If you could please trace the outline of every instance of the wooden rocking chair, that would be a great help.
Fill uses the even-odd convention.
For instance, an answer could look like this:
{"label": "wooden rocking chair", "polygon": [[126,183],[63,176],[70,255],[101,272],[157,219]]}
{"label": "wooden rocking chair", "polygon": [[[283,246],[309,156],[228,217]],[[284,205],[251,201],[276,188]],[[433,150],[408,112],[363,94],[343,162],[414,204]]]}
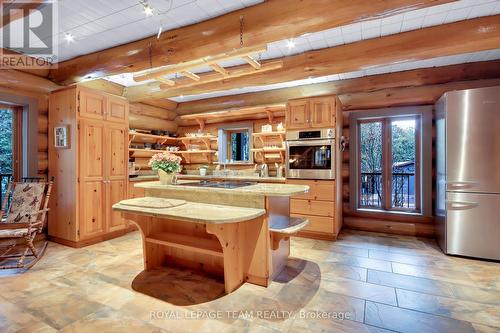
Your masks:
{"label": "wooden rocking chair", "polygon": [[[9,244],[0,254],[0,269],[28,269],[38,262],[45,252],[48,243],[46,240],[42,246],[38,251],[35,247],[33,243],[37,234],[42,233],[48,210],[48,205],[53,182],[52,180],[48,182],[10,182],[8,186],[6,194],[3,201],[0,213],[1,218],[0,229],[0,241],[7,239],[13,240],[14,244]],[[24,251],[17,254],[9,254],[17,246],[25,245]],[[2,265],[4,261],[11,262],[17,259],[17,263],[7,265]],[[32,260],[26,263],[23,261],[28,257],[33,257]],[[24,244],[16,240],[22,239]]]}

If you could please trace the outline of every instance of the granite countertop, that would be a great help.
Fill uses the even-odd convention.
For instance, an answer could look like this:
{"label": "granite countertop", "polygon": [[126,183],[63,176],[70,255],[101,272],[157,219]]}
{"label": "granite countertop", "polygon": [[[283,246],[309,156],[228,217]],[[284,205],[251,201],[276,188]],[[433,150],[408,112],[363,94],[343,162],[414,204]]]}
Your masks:
{"label": "granite countertop", "polygon": [[246,175],[228,176],[208,175],[204,176],[192,174],[179,174],[178,179],[206,180],[218,180],[216,179],[226,180],[249,181],[262,182],[285,183],[286,178],[282,177],[262,177]]}
{"label": "granite countertop", "polygon": [[225,188],[220,188],[192,186],[184,186],[179,184],[188,183],[194,183],[186,180],[181,180],[177,185],[162,185],[159,181],[153,182],[146,182],[133,185],[138,188],[173,191],[185,191],[195,193],[205,193],[210,192],[240,194],[248,194],[266,196],[280,196],[287,197],[308,192],[310,187],[306,185],[286,184],[278,184],[260,183],[242,187],[229,189]]}
{"label": "granite countertop", "polygon": [[[127,199],[113,205],[113,210],[127,213],[164,218],[188,222],[218,224],[244,222],[261,216],[266,213],[265,209],[261,209],[220,205],[191,202],[185,202],[184,204],[170,208],[151,208],[122,204],[134,199]],[[148,197],[151,202],[165,200],[160,198]]]}
{"label": "granite countertop", "polygon": [[158,180],[159,178],[159,176],[157,175],[139,175],[141,176],[133,177],[129,177],[129,181],[134,182],[149,181]]}

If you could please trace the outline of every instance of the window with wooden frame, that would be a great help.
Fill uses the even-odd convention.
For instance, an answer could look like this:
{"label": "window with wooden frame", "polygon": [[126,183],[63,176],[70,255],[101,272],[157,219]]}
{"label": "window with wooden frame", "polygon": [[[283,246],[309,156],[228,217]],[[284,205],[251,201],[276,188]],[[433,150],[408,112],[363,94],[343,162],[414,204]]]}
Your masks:
{"label": "window with wooden frame", "polygon": [[2,134],[0,141],[0,173],[5,179],[9,174],[14,180],[18,181],[21,177],[22,171],[22,107],[5,104],[0,104],[0,131]]}
{"label": "window with wooden frame", "polygon": [[407,115],[362,119],[357,120],[357,205],[357,209],[364,209],[421,213],[421,189],[420,182],[421,172],[420,163],[421,155],[420,151],[421,119],[420,115]]}
{"label": "window with wooden frame", "polygon": [[233,123],[218,128],[219,136],[219,140],[218,144],[219,148],[218,152],[219,158],[219,163],[226,164],[253,164],[253,156],[251,152],[252,144],[253,123]]}

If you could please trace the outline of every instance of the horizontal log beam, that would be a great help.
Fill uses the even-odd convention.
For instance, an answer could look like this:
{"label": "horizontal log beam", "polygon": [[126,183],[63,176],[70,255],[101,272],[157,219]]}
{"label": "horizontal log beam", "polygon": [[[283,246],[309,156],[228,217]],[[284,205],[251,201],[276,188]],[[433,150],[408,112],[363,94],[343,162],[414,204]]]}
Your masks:
{"label": "horizontal log beam", "polygon": [[[386,65],[421,60],[498,48],[500,37],[500,15],[496,15],[441,25],[353,43],[335,47],[322,49],[282,58],[283,67],[278,70],[253,76],[248,76],[230,80],[198,85],[181,89],[174,89],[166,91],[159,91],[158,87],[153,85],[145,87],[144,93],[150,98],[169,98],[181,95],[186,96],[253,86],[266,85],[354,71]],[[139,91],[141,87],[133,87]],[[267,61],[262,61],[263,66]]]}
{"label": "horizontal log beam", "polygon": [[172,133],[176,133],[178,126],[176,122],[170,120],[166,120],[144,115],[140,115],[131,113],[129,115],[129,127],[132,128],[147,130],[166,130]]}
{"label": "horizontal log beam", "polygon": [[443,84],[415,87],[391,88],[373,92],[347,94],[339,95],[344,110],[354,110],[378,108],[399,106],[426,105],[434,104],[445,92],[449,91],[469,89],[496,86],[500,86],[500,79],[491,79],[487,80],[462,81]]}
{"label": "horizontal log beam", "polygon": [[58,68],[51,70],[50,78],[59,83],[68,84],[78,82],[89,76],[97,78],[113,74],[141,71],[150,68],[150,53],[152,57],[152,67],[183,62],[226,52],[240,47],[240,16],[244,17],[244,42],[250,45],[262,45],[276,41],[297,37],[301,35],[366,20],[390,16],[395,14],[450,2],[454,0],[393,0],[349,1],[315,0],[313,6],[309,1],[297,0],[271,0],[263,3],[226,14],[203,22],[164,32],[158,40],[156,35],[137,41],[79,57],[58,64]]}
{"label": "horizontal log beam", "polygon": [[174,111],[161,108],[141,103],[130,103],[130,113],[138,115],[143,115],[165,120],[174,120],[178,114]]}
{"label": "horizontal log beam", "polygon": [[80,83],[80,85],[89,88],[94,89],[112,94],[114,95],[123,96],[124,92],[124,86],[104,79],[98,79],[96,80],[84,81]]}
{"label": "horizontal log beam", "polygon": [[332,94],[340,95],[349,93],[364,92],[371,92],[385,89],[401,87],[415,87],[419,86],[441,84],[458,81],[463,81],[498,78],[500,77],[500,60],[489,61],[419,69],[364,77],[351,79],[272,90],[259,92],[212,98],[203,100],[180,103],[176,110],[179,115],[204,112],[224,109],[266,104],[283,103],[289,99]]}
{"label": "horizontal log beam", "polygon": [[54,90],[60,89],[60,86],[47,79],[31,74],[12,69],[0,69],[0,86],[9,88],[29,91],[43,93],[48,93]]}

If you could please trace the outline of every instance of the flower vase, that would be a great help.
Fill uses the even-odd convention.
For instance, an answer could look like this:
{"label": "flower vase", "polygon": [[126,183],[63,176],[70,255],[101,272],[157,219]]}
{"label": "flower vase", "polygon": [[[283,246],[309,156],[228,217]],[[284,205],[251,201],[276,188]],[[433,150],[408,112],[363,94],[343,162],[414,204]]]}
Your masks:
{"label": "flower vase", "polygon": [[158,170],[159,179],[161,184],[164,185],[171,185],[173,181],[174,173],[168,173],[162,170]]}

